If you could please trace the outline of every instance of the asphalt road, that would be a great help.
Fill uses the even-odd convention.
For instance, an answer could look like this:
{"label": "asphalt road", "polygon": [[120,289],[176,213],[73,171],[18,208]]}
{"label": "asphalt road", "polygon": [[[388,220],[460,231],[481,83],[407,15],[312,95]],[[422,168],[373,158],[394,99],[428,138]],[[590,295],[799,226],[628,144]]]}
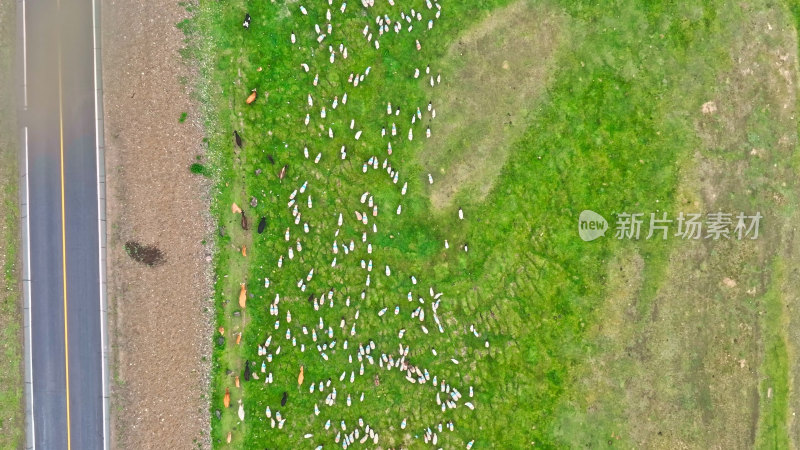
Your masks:
{"label": "asphalt road", "polygon": [[23,143],[27,169],[27,203],[23,212],[27,218],[29,253],[23,255],[30,269],[30,330],[31,390],[33,441],[26,446],[44,449],[101,449],[105,447],[104,427],[103,351],[101,291],[101,244],[99,216],[98,166],[95,91],[93,5],[91,0],[38,0],[25,2],[24,27],[18,27],[24,52],[23,71],[27,103],[20,115],[20,126],[27,129]]}

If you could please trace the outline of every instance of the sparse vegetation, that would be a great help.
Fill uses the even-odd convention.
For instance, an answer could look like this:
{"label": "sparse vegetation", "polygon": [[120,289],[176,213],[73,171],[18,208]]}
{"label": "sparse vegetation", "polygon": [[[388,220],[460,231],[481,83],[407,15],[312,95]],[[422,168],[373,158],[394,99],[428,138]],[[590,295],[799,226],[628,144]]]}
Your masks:
{"label": "sparse vegetation", "polygon": [[149,245],[143,245],[136,241],[127,241],[124,245],[126,253],[134,260],[147,266],[154,267],[164,263],[166,260],[164,254],[158,247]]}
{"label": "sparse vegetation", "polygon": [[203,164],[199,163],[194,163],[190,165],[190,171],[194,174],[202,175],[207,176],[207,170],[205,166]]}

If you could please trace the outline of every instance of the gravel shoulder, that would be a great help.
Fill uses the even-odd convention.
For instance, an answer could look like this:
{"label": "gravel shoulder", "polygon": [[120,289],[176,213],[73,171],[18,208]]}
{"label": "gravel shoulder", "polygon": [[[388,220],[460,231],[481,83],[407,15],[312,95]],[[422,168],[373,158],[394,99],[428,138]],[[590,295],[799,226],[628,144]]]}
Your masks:
{"label": "gravel shoulder", "polygon": [[[192,69],[180,57],[184,36],[175,25],[189,15],[177,2],[160,1],[134,2],[107,0],[102,2],[102,44],[107,181],[109,334],[111,339],[112,441],[114,448],[209,448],[209,410],[207,398],[211,330],[210,275],[210,220],[208,214],[209,184],[204,177],[191,174],[188,167],[203,153],[203,133],[196,104],[191,100]],[[124,243],[131,240],[160,248],[167,261],[153,268],[137,263],[125,253]],[[178,121],[184,111],[189,116],[187,121]]]}

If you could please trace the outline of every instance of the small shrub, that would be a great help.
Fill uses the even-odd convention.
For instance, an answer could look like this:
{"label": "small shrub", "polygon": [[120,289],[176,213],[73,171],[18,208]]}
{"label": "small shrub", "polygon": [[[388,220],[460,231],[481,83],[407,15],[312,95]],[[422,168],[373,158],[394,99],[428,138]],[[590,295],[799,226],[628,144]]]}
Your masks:
{"label": "small shrub", "polygon": [[162,251],[158,248],[154,246],[145,246],[136,241],[129,241],[125,243],[124,247],[129,256],[136,261],[146,265],[152,267],[162,264],[166,261]]}
{"label": "small shrub", "polygon": [[179,123],[184,123],[186,120],[188,116],[187,112],[182,112],[179,118]]}
{"label": "small shrub", "polygon": [[190,166],[190,170],[193,174],[206,175],[206,167],[202,164],[198,163],[194,163]]}

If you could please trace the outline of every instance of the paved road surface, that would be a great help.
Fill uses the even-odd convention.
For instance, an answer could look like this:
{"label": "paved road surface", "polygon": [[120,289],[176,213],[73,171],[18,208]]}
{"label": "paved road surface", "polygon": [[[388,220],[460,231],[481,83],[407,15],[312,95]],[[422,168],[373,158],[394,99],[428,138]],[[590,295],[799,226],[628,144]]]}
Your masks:
{"label": "paved road surface", "polygon": [[37,0],[24,2],[24,27],[19,30],[23,51],[23,78],[26,85],[19,122],[23,130],[23,170],[27,166],[27,199],[23,199],[29,249],[24,255],[29,272],[29,352],[31,367],[28,405],[32,405],[32,423],[29,417],[29,448],[90,450],[105,448],[103,330],[101,254],[100,199],[104,196],[98,187],[98,169],[93,0]]}

